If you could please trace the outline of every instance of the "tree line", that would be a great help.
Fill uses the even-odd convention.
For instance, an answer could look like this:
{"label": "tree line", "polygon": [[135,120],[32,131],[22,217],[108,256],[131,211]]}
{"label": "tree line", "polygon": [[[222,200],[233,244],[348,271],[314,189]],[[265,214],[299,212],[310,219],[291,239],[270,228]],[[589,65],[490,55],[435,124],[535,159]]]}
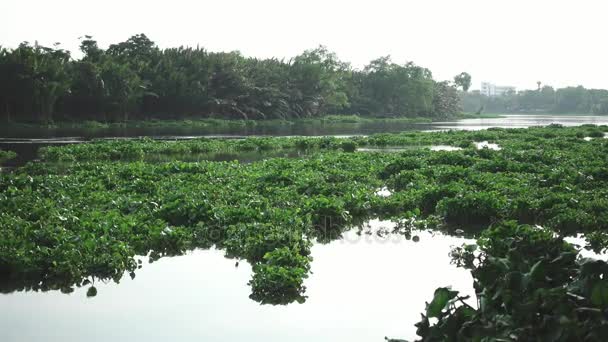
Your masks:
{"label": "tree line", "polygon": [[550,86],[545,86],[541,87],[539,81],[539,87],[535,90],[526,90],[518,92],[509,92],[499,96],[486,96],[476,91],[469,92],[463,94],[463,103],[464,111],[469,112],[475,112],[482,111],[496,113],[547,113],[564,114],[568,113],[577,114],[587,114],[608,115],[608,90],[602,89],[587,89],[581,86],[555,89]]}
{"label": "tree line", "polygon": [[371,116],[448,118],[462,110],[456,87],[468,88],[471,77],[464,73],[455,78],[455,82],[438,82],[433,79],[431,71],[412,63],[398,64],[391,61],[390,57],[382,57],[372,61],[361,70],[355,69],[322,46],[305,52],[289,60],[248,58],[237,52],[210,52],[202,48],[184,47],[161,49],[144,34],[139,34],[102,50],[91,36],[83,36],[80,46],[83,57],[77,60],[72,58],[70,52],[60,48],[58,44],[48,47],[24,42],[14,49],[0,48],[0,118],[5,122],[40,122],[93,120],[111,122],[139,119],[174,119],[210,117],[233,119],[285,119],[318,117],[327,114],[356,114]]}

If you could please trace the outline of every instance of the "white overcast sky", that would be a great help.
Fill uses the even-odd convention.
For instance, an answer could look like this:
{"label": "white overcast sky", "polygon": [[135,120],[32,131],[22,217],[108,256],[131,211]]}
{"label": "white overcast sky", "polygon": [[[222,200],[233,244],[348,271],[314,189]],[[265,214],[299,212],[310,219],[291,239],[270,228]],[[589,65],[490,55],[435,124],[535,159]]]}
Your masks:
{"label": "white overcast sky", "polygon": [[65,0],[0,0],[0,46],[14,47],[24,40],[49,45],[58,41],[77,56],[78,36],[92,34],[102,47],[125,40],[133,34],[144,33],[161,47],[198,44],[212,51],[240,50],[246,56],[289,58],[305,50],[323,44],[356,67],[361,67],[374,58],[390,54],[395,62],[411,61],[431,69],[436,80],[450,79],[459,72],[467,70],[473,77],[473,88],[478,88],[481,81],[524,88],[536,88],[536,80],[552,86],[580,85],[597,88],[608,88],[608,5],[605,0],[501,0],[426,0],[406,1],[374,0],[360,1],[314,0],[298,1],[284,0],[148,1],[134,0],[77,1]]}

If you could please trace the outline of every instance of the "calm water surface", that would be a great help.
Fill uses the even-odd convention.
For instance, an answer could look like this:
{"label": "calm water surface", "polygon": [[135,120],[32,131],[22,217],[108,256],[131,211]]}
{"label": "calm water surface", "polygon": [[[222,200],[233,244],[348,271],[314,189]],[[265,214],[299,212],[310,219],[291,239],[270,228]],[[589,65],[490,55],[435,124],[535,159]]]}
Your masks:
{"label": "calm water surface", "polygon": [[[53,341],[323,341],[383,341],[384,336],[414,338],[414,326],[437,287],[450,285],[466,294],[474,295],[470,272],[450,264],[450,248],[472,240],[424,232],[417,233],[421,241],[414,242],[399,235],[391,235],[381,238],[376,235],[357,234],[350,230],[343,238],[324,245],[318,244],[312,247],[312,275],[306,281],[308,299],[305,303],[282,306],[261,305],[249,299],[251,267],[243,261],[237,269],[233,260],[224,258],[220,250],[196,250],[187,255],[161,259],[138,270],[134,281],[127,276],[118,284],[97,284],[98,296],[86,299],[86,288],[81,288],[68,295],[57,292],[39,293],[31,292],[0,295],[0,340],[4,342]],[[391,222],[372,221],[372,227],[393,227]]]}
{"label": "calm water surface", "polygon": [[167,138],[176,137],[238,137],[255,135],[268,136],[321,136],[366,135],[376,133],[398,132],[416,130],[460,129],[473,130],[492,127],[519,128],[533,126],[542,126],[554,123],[570,126],[585,124],[608,125],[608,116],[578,115],[549,115],[509,114],[500,118],[484,119],[469,119],[454,121],[419,124],[386,122],[342,123],[306,123],[277,125],[235,126],[205,127],[123,128],[119,127],[101,128],[10,128],[0,127],[0,138],[27,139],[52,139],[69,142],[96,138],[119,137],[138,137],[142,136]]}
{"label": "calm water surface", "polygon": [[[231,127],[208,127],[128,128],[79,129],[69,128],[13,128],[9,129],[0,127],[0,149],[17,151],[18,157],[14,160],[8,162],[7,166],[19,166],[28,161],[35,159],[38,149],[43,146],[48,146],[79,143],[96,138],[111,138],[152,137],[158,139],[190,139],[203,137],[226,138],[240,138],[248,136],[343,136],[366,135],[377,133],[413,131],[426,131],[456,129],[461,130],[473,130],[486,129],[492,127],[515,128],[523,128],[533,126],[541,126],[557,123],[567,126],[573,126],[585,124],[608,125],[608,116],[574,115],[504,115],[504,117],[491,119],[468,119],[450,122],[438,122],[430,124],[418,124],[375,122],[369,122],[353,124],[345,123],[304,123],[300,124],[268,126],[264,125]],[[256,160],[248,157],[245,160]]]}
{"label": "calm water surface", "polygon": [[541,115],[519,114],[508,114],[500,118],[478,119],[470,119],[460,120],[456,122],[438,122],[433,124],[434,128],[440,130],[446,129],[475,130],[486,129],[490,127],[515,128],[524,128],[534,126],[544,126],[557,123],[566,126],[577,126],[585,124],[604,125],[608,125],[608,116],[588,115]]}
{"label": "calm water surface", "polygon": [[77,137],[85,139],[115,137],[136,137],[140,136],[159,137],[199,137],[203,136],[224,137],[237,137],[257,135],[266,136],[309,136],[330,135],[334,136],[370,134],[380,132],[398,132],[406,130],[432,129],[433,125],[427,124],[395,123],[379,122],[350,123],[318,123],[279,124],[275,125],[260,124],[253,126],[242,125],[199,127],[163,127],[141,128],[123,128],[119,127],[101,128],[15,128],[7,129],[0,128],[0,137],[5,138],[70,138]]}

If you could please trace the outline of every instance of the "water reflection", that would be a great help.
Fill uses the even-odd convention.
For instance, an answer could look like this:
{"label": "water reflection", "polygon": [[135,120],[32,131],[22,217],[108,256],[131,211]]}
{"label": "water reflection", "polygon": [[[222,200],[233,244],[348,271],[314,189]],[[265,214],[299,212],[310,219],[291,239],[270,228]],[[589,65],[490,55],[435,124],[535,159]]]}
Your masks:
{"label": "water reflection", "polygon": [[15,167],[24,166],[27,162],[36,160],[38,154],[38,150],[43,147],[50,146],[56,146],[75,143],[83,143],[79,140],[72,140],[69,142],[59,142],[44,140],[45,141],[40,140],[26,141],[22,140],[18,141],[13,141],[2,139],[0,139],[0,150],[9,150],[14,152],[18,155],[16,157],[5,162],[2,166]]}
{"label": "water reflection", "polygon": [[401,146],[399,147],[365,147],[357,148],[356,151],[359,152],[369,152],[388,153],[401,152],[409,150],[421,148],[421,146]]}
{"label": "water reflection", "polygon": [[552,124],[560,124],[564,126],[577,126],[585,124],[604,125],[608,125],[608,116],[590,115],[552,115],[544,114],[540,115],[528,114],[506,114],[499,118],[475,119],[467,119],[451,122],[434,123],[435,129],[481,130],[491,127],[512,128],[524,128],[534,126],[544,126]]}
{"label": "water reflection", "polygon": [[294,150],[286,150],[254,151],[232,152],[195,153],[174,155],[160,154],[150,154],[146,155],[144,161],[152,163],[159,162],[169,162],[178,161],[189,162],[212,161],[238,161],[242,163],[249,163],[270,158],[304,158],[309,154],[305,151],[293,149]]}
{"label": "water reflection", "polygon": [[474,143],[477,149],[481,149],[486,148],[493,150],[501,150],[501,148],[498,144],[492,143],[487,142],[489,141],[483,141],[481,142],[476,142]]}
{"label": "water reflection", "polygon": [[[164,258],[139,270],[134,281],[127,278],[119,284],[96,284],[100,294],[93,298],[85,298],[86,288],[79,288],[73,294],[24,292],[0,296],[0,335],[3,341],[164,341],[231,341],[242,340],[267,341],[381,341],[385,335],[413,338],[415,334],[414,322],[418,321],[426,301],[431,299],[435,288],[452,284],[464,294],[474,295],[470,272],[450,264],[449,250],[470,240],[425,232],[418,233],[419,243],[398,235],[384,236],[360,234],[353,230],[344,234],[343,239],[313,246],[312,274],[306,281],[308,299],[305,304],[282,306],[260,305],[248,298],[250,288],[246,285],[251,276],[251,267],[243,261],[236,269],[233,260],[224,258],[220,250],[197,250],[180,257]],[[370,227],[390,229],[393,223],[372,220]]]}
{"label": "water reflection", "polygon": [[430,146],[429,149],[433,151],[458,151],[463,149],[459,147],[457,147],[447,145],[433,145],[435,146]]}
{"label": "water reflection", "polygon": [[363,135],[381,132],[397,132],[409,130],[415,130],[430,129],[431,124],[417,124],[398,122],[379,122],[343,123],[327,123],[317,122],[289,124],[273,123],[269,124],[261,123],[254,125],[236,125],[185,127],[161,127],[131,128],[119,127],[97,128],[30,128],[26,127],[18,128],[13,127],[9,128],[0,127],[0,137],[9,138],[51,138],[77,136],[86,139],[108,137],[135,137],[142,136],[155,137],[188,136],[192,137],[209,136],[216,136],[220,137],[261,135],[270,136],[308,136],[331,135]]}
{"label": "water reflection", "polygon": [[[211,161],[236,161],[248,163],[270,158],[301,158],[307,155],[306,151],[291,149],[283,150],[246,151],[234,152],[221,152],[199,153],[175,154],[146,154],[144,161],[154,163],[178,161],[188,162]],[[24,165],[28,162],[37,160],[38,156],[38,150],[43,147],[50,146],[56,146],[59,144],[46,142],[44,143],[6,143],[0,142],[0,149],[11,150],[17,153],[17,157],[7,161],[2,165],[11,168],[19,167]],[[132,161],[127,158],[120,161]]]}
{"label": "water reflection", "polygon": [[0,138],[7,143],[9,139],[32,139],[58,142],[88,140],[93,138],[152,137],[159,139],[191,138],[206,137],[240,137],[256,135],[263,136],[347,136],[408,131],[420,131],[454,129],[465,130],[472,130],[485,129],[490,127],[519,128],[534,126],[544,126],[555,123],[565,126],[576,126],[585,124],[608,125],[608,116],[590,115],[564,115],[506,114],[498,118],[467,119],[452,121],[416,124],[399,122],[390,122],[330,123],[315,122],[291,124],[276,124],[240,125],[185,127],[159,127],[137,128],[112,127],[104,128],[58,128],[0,127]]}
{"label": "water reflection", "polygon": [[[35,158],[38,149],[43,146],[78,143],[95,138],[115,139],[133,137],[152,137],[156,139],[193,139],[202,137],[213,138],[241,138],[254,135],[259,136],[336,136],[345,137],[367,135],[378,133],[393,133],[407,131],[436,131],[452,129],[461,130],[478,130],[492,127],[519,128],[534,126],[543,126],[555,123],[567,126],[575,126],[585,124],[608,125],[608,116],[574,115],[505,115],[501,118],[483,119],[468,119],[451,122],[439,122],[428,124],[417,124],[393,122],[333,123],[311,123],[267,125],[263,124],[252,126],[186,127],[144,128],[125,128],[117,127],[89,129],[85,128],[12,128],[0,127],[0,149],[17,151],[17,158],[8,162],[6,166],[19,166]],[[391,151],[388,147],[384,152]],[[396,149],[390,152],[400,152]],[[367,152],[373,152],[370,148]]]}

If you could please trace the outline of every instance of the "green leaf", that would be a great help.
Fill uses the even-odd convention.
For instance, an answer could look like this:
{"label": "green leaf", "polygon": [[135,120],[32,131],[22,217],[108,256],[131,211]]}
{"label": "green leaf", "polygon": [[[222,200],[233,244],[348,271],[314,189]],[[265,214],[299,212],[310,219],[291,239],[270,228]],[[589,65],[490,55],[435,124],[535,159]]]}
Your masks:
{"label": "green leaf", "polygon": [[599,306],[603,308],[608,306],[608,281],[602,280],[596,283],[593,287],[591,293],[591,301],[595,306]]}
{"label": "green leaf", "polygon": [[541,259],[533,265],[529,273],[532,280],[540,280],[544,277],[544,273],[545,267],[544,269],[543,263],[544,259]]}
{"label": "green leaf", "polygon": [[457,296],[458,291],[453,291],[449,288],[443,287],[445,288],[439,288],[435,290],[434,297],[430,304],[427,307],[426,313],[427,317],[432,317],[439,318],[443,309],[445,308],[449,301]]}

